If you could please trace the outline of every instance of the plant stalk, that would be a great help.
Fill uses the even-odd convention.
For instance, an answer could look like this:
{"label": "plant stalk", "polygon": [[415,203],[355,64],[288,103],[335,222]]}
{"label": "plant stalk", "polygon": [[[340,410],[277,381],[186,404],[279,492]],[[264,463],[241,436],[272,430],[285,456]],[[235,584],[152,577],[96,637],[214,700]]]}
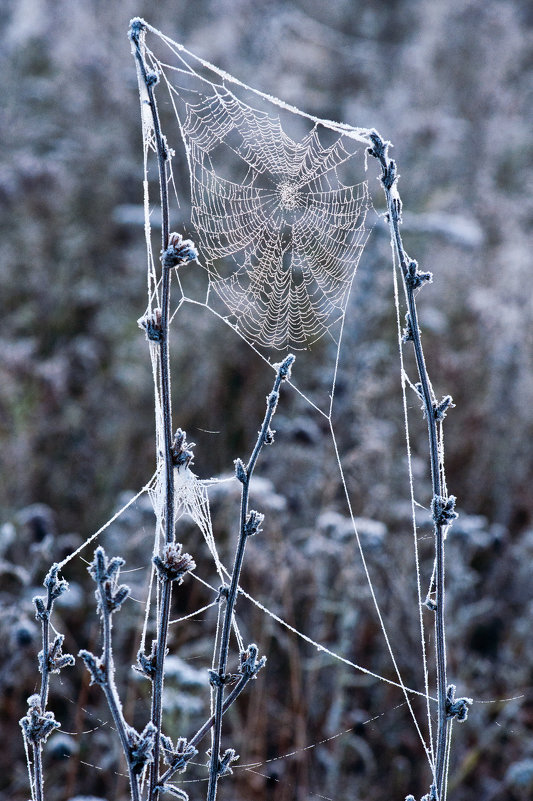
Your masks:
{"label": "plant stalk", "polygon": [[[426,366],[421,340],[415,296],[416,288],[410,278],[410,261],[404,249],[399,227],[401,222],[401,202],[397,189],[396,165],[388,156],[388,144],[375,131],[371,137],[374,147],[369,150],[370,154],[379,160],[382,170],[381,180],[386,197],[388,222],[390,227],[392,244],[401,269],[410,322],[411,336],[420,383],[420,393],[427,421],[431,470],[433,499],[442,497],[443,483],[441,477],[442,466],[435,410],[435,397]],[[449,721],[446,708],[447,688],[444,601],[445,567],[444,537],[446,526],[435,519],[434,527],[435,543],[435,588],[436,598],[435,621],[435,645],[437,672],[438,721],[434,781],[437,792],[437,801],[444,801]]]}
{"label": "plant stalk", "polygon": [[127,764],[131,790],[132,801],[140,801],[138,778],[133,771],[130,757],[128,737],[126,731],[126,726],[119,701],[114,679],[114,663],[112,651],[111,632],[111,614],[107,607],[106,599],[102,584],[98,582],[98,588],[100,596],[100,606],[102,611],[103,631],[103,664],[106,680],[102,687],[122,745]]}
{"label": "plant stalk", "polygon": [[[43,712],[46,708],[48,699],[49,685],[48,655],[49,653],[49,623],[52,605],[50,595],[48,592],[47,611],[46,617],[41,620],[43,653],[41,686],[40,697],[40,705]],[[41,741],[32,744],[33,760],[34,791],[36,801],[43,801],[44,797],[44,787],[42,763],[42,753],[43,747]]]}
{"label": "plant stalk", "polygon": [[[253,676],[243,675],[231,692],[224,701],[222,709],[223,715],[246,687],[246,686]],[[201,727],[192,738],[188,741],[188,745],[195,747],[199,744],[215,723],[216,714],[213,714]],[[160,778],[160,786],[163,786],[172,776],[178,768],[169,767]]]}
{"label": "plant stalk", "polygon": [[[162,273],[160,366],[165,472],[165,543],[172,543],[174,539],[175,516],[174,507],[174,465],[171,452],[172,442],[172,423],[168,334],[169,328],[171,270],[163,266]],[[162,698],[164,675],[164,663],[166,651],[171,597],[171,582],[164,582],[160,602],[160,610],[157,634],[156,659],[156,668],[153,683],[151,719],[156,729],[153,758],[150,768],[149,800],[157,801],[159,784],[160,740],[162,716]],[[134,46],[134,52],[139,68],[139,77],[143,80],[147,92],[153,121],[158,163],[161,204],[162,226],[162,253],[167,250],[169,243],[169,212],[167,178],[168,151],[162,134],[156,100],[153,89],[158,77],[149,71],[143,56],[141,43],[142,29],[140,25],[135,29],[133,23],[130,29],[130,38]]]}

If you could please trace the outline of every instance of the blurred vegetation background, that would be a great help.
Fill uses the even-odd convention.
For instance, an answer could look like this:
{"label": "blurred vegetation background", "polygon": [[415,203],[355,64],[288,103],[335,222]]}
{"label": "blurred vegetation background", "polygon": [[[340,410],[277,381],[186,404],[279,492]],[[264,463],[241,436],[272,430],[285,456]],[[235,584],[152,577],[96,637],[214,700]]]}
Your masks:
{"label": "blurred vegetation background", "polygon": [[[458,727],[451,768],[451,799],[527,799],[533,790],[533,646],[531,641],[533,528],[533,294],[531,290],[533,8],[526,0],[393,0],[373,2],[349,0],[162,0],[158,3],[96,0],[2,0],[0,209],[1,258],[0,505],[1,632],[5,650],[0,668],[2,748],[0,790],[4,799],[25,799],[28,791],[18,720],[37,681],[36,654],[41,646],[30,603],[51,561],[59,559],[112,514],[126,490],[138,490],[153,472],[153,400],[147,348],[136,321],[144,310],[146,281],[142,210],[142,148],[136,75],[126,34],[130,17],[138,15],[221,68],[317,116],[374,128],[392,141],[401,174],[406,248],[435,278],[419,300],[429,370],[438,393],[452,393],[456,406],[446,420],[448,482],[462,513],[449,538],[448,598],[450,673],[460,692],[486,701],[520,696],[509,702],[475,705],[465,726]],[[252,609],[242,608],[244,625],[270,659],[265,675],[227,720],[227,737],[245,763],[270,759],[347,731],[341,738],[223,782],[222,799],[388,799],[426,792],[429,779],[419,743],[397,693],[327,661]],[[338,481],[324,443],[327,432],[296,397],[286,395],[276,418],[279,440],[260,466],[257,502],[270,520],[242,579],[252,593],[314,638],[381,674],[392,674],[347,526]],[[388,625],[405,635],[397,647],[407,683],[421,683],[411,659],[417,636],[404,478],[397,478],[403,452],[388,236],[378,224],[350,300],[334,422]],[[270,378],[249,349],[209,319],[186,312],[174,340],[174,419],[197,443],[197,472],[203,477],[230,471],[234,457],[247,455],[262,415]],[[51,703],[68,734],[47,749],[47,798],[67,800],[84,791],[108,799],[125,797],[112,738],[102,701],[77,668],[53,693]],[[199,671],[188,680],[177,670],[173,719],[189,733],[205,712],[201,696],[213,620],[176,634],[171,649]],[[94,643],[98,633],[88,577],[81,561],[67,577],[74,588],[60,615],[71,651]],[[106,540],[135,567],[149,560],[152,513],[141,502]],[[214,527],[228,562],[236,520],[234,491],[218,489],[213,498]],[[141,612],[133,608],[119,626],[117,650],[130,666]],[[422,487],[428,485],[423,422],[415,433],[415,471]],[[179,612],[191,611],[212,599],[195,586],[178,598]],[[421,545],[425,569],[431,571],[431,531],[422,520]],[[183,535],[199,564],[209,562],[192,529]],[[138,681],[123,679],[131,711],[135,699],[147,695]],[[202,797],[203,784],[190,785],[191,798]],[[312,381],[322,381],[317,361]]]}

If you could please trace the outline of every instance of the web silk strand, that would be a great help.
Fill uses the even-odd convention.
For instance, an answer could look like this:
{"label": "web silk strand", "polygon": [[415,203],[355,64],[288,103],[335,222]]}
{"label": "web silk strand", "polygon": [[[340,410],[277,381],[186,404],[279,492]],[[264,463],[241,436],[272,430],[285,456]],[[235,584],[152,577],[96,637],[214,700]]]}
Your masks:
{"label": "web silk strand", "polygon": [[420,563],[418,548],[416,517],[416,507],[410,438],[408,419],[408,408],[406,392],[406,373],[404,363],[402,336],[402,331],[398,279],[398,271],[399,267],[395,253],[393,251],[393,285],[396,316],[400,370],[404,427],[410,495],[415,562],[418,608],[425,692],[426,690],[426,705],[429,739],[429,746],[432,769],[434,769],[434,741],[430,703],[428,664],[426,649],[422,599]]}

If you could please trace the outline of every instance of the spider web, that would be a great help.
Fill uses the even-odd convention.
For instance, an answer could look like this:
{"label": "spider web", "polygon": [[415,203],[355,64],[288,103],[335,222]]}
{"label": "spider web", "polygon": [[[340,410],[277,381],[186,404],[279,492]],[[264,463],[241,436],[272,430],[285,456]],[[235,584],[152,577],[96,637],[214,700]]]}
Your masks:
{"label": "spider web", "polygon": [[[279,119],[246,107],[227,91],[220,90],[195,107],[188,106],[186,118],[182,128],[191,166],[192,217],[201,251],[205,255],[213,289],[231,312],[245,338],[258,345],[280,349],[299,349],[323,336],[344,314],[353,275],[366,238],[365,220],[368,207],[368,189],[366,183],[345,188],[340,182],[337,167],[351,157],[341,138],[327,149],[322,146],[316,127],[300,142],[294,142],[283,130]],[[218,176],[212,153],[223,145],[241,158],[249,169],[241,185]],[[216,268],[217,259],[231,257],[234,269],[226,278]]]}
{"label": "spider web", "polygon": [[[331,441],[362,567],[395,676],[394,680],[380,676],[315,641],[248,595],[251,601],[295,635],[348,666],[401,689],[430,768],[435,769],[431,710],[414,511],[415,503],[412,478],[410,482],[424,689],[406,688],[373,584],[357,525],[333,424],[334,398],[346,309],[356,270],[371,228],[366,221],[372,207],[366,174],[366,147],[371,143],[369,130],[319,119],[249,87],[147,26],[162,49],[158,56],[145,44],[145,61],[159,77],[158,93],[166,87],[168,102],[158,104],[172,108],[173,116],[162,124],[167,137],[176,123],[182,142],[166,141],[171,156],[182,146],[186,154],[190,184],[189,198],[177,192],[171,159],[169,177],[176,201],[176,216],[189,220],[208,282],[204,300],[191,298],[177,273],[179,297],[175,317],[185,304],[198,304],[214,314],[253,348],[272,367],[279,359],[279,350],[300,349],[316,350],[316,342],[326,335],[333,348],[330,391],[324,403],[293,385],[306,402],[327,420]],[[159,305],[159,283],[151,246],[149,175],[150,152],[156,151],[152,117],[147,111],[145,88],[140,80],[145,169],[145,230],[148,256],[149,312]],[[427,734],[423,734],[412,704],[413,694],[424,697],[427,707]],[[229,575],[216,554],[215,538],[199,524],[220,574]],[[410,458],[404,366],[401,360],[402,390],[408,453]],[[400,306],[395,278],[396,319],[399,343],[401,339]],[[154,362],[154,384],[158,393],[158,367]],[[233,629],[240,641],[236,618]],[[162,461],[157,475],[164,476]],[[195,481],[199,494],[202,482]],[[161,433],[161,420],[155,419]]]}
{"label": "spider web", "polygon": [[[168,103],[175,114],[164,128],[166,134],[177,124],[189,167],[190,198],[179,196],[170,162],[169,180],[185,223],[189,212],[201,263],[209,279],[204,301],[189,297],[177,275],[180,298],[176,314],[185,303],[202,305],[240,335],[271,367],[280,349],[312,349],[318,339],[327,334],[334,354],[327,402],[318,402],[292,384],[307,402],[327,420],[347,509],[371,597],[396,678],[374,677],[400,687],[432,772],[434,768],[434,750],[420,574],[414,514],[415,506],[407,422],[406,378],[401,351],[400,305],[395,271],[395,301],[408,458],[424,690],[406,689],[377,597],[357,527],[333,423],[333,406],[346,308],[356,270],[370,230],[366,217],[372,208],[366,176],[366,147],[371,142],[369,130],[319,119],[244,84],[148,26],[163,51],[158,57],[145,43],[144,58],[168,93]],[[149,264],[149,311],[158,301],[158,280],[150,245],[149,152],[156,150],[152,119],[146,110],[146,90],[139,81],[144,124],[146,235]],[[290,631],[335,658],[366,674],[373,673],[328,649],[251,599]],[[427,735],[423,734],[411,702],[413,693],[427,699]]]}
{"label": "spider web", "polygon": [[[317,353],[330,359],[330,382],[326,401],[320,401],[292,381],[291,387],[326,421],[355,541],[377,619],[395,676],[384,677],[334,651],[281,617],[241,588],[241,594],[284,629],[347,667],[401,690],[430,768],[434,772],[432,713],[425,648],[426,635],[420,610],[421,657],[424,687],[405,686],[372,579],[357,525],[333,422],[334,400],[346,311],[356,271],[371,228],[367,220],[373,208],[366,178],[366,146],[370,145],[369,130],[315,118],[277,99],[251,89],[147,25],[163,53],[158,56],[145,44],[145,61],[160,77],[159,92],[166,88],[173,117],[162,125],[166,136],[175,122],[182,142],[166,142],[170,156],[182,146],[187,160],[190,184],[189,196],[178,192],[171,158],[169,180],[174,196],[172,227],[181,230],[189,224],[208,283],[201,299],[189,294],[179,273],[173,279],[179,298],[172,318],[178,324],[184,305],[203,307],[248,344],[272,370],[281,350],[308,349],[308,365]],[[189,470],[175,470],[176,516],[192,517],[206,541],[220,581],[228,580],[229,571],[220,559],[212,527],[209,503],[209,486],[217,480],[201,481]],[[144,195],[149,314],[161,306],[160,281],[152,246],[150,169],[156,149],[153,124],[145,87],[140,80],[144,151]],[[163,426],[161,409],[158,345],[150,341],[155,396],[157,470],[141,492],[149,492],[157,521],[154,552],[163,538],[164,500]],[[406,374],[401,360],[402,396],[406,427],[418,603],[421,611],[422,602],[407,421]],[[427,725],[419,723],[412,704],[413,695],[426,699]],[[143,647],[152,611],[153,570],[142,638]],[[121,511],[63,562],[62,567],[118,517]],[[395,277],[395,295],[398,337],[401,341],[400,305]],[[199,612],[216,604],[217,588],[195,573],[194,577],[213,591],[213,602]],[[236,615],[232,627],[241,650],[242,640]],[[316,343],[324,337],[329,348],[318,352]]]}
{"label": "spider web", "polygon": [[[366,179],[349,184],[361,167],[360,144],[369,145],[368,131],[310,118],[315,123],[311,129],[299,128],[300,138],[287,134],[276,111],[291,107],[267,97],[267,110],[250,107],[228,88],[235,80],[160,35],[174,57],[174,64],[164,63],[147,47],[146,58],[166,86],[175,113],[188,161],[190,180],[190,220],[209,280],[209,290],[218,297],[232,324],[248,342],[262,349],[304,349],[328,333],[337,343],[353,278],[368,235],[366,216],[371,206]],[[145,112],[145,137],[152,138],[151,120]],[[196,69],[212,72],[209,78]],[[266,97],[256,92],[256,100]]]}

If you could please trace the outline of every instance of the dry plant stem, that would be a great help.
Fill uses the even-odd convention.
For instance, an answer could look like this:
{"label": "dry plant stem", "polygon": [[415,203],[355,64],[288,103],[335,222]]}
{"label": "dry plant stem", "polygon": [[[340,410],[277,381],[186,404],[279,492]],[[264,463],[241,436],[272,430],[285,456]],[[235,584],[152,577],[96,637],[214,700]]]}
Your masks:
{"label": "dry plant stem", "polygon": [[44,791],[42,767],[42,744],[40,743],[32,745],[33,757],[33,767],[34,779],[35,797],[36,801],[43,801],[44,797]]}
{"label": "dry plant stem", "polygon": [[[46,610],[47,616],[41,620],[42,630],[43,660],[40,698],[41,710],[45,709],[48,701],[49,683],[50,672],[48,666],[48,660],[46,656],[49,652],[49,641],[50,619],[52,604],[51,596],[49,591]],[[36,801],[43,801],[44,795],[44,788],[42,764],[42,742],[32,743],[34,783],[35,797]]]}
{"label": "dry plant stem", "polygon": [[271,421],[276,410],[281,382],[287,377],[294,359],[290,353],[279,366],[272,391],[267,398],[267,410],[256,443],[248,463],[245,467],[239,460],[236,464],[237,476],[242,483],[239,536],[227,598],[219,653],[218,670],[219,682],[216,687],[214,730],[211,753],[207,801],[215,801],[218,785],[222,718],[224,709],[224,682],[228,658],[230,635],[238,589],[241,570],[248,536],[247,527],[250,481],[264,443],[273,441],[269,437]]}
{"label": "dry plant stem", "polygon": [[129,745],[124,718],[114,679],[114,663],[112,651],[111,626],[111,614],[107,607],[106,598],[102,588],[102,584],[98,582],[98,589],[100,596],[100,607],[102,611],[103,635],[103,669],[105,673],[105,682],[101,683],[114,723],[120,739],[127,763],[131,790],[132,801],[140,801],[138,778],[133,771],[130,756]]}
{"label": "dry plant stem", "polygon": [[[392,242],[401,268],[410,322],[411,333],[414,349],[428,429],[432,484],[432,488],[434,499],[442,496],[441,464],[435,407],[435,397],[428,374],[422,346],[415,297],[415,288],[409,278],[410,261],[404,249],[399,228],[401,220],[401,204],[396,185],[397,179],[395,163],[388,158],[388,144],[375,131],[371,136],[374,146],[368,153],[379,160],[382,170],[381,181],[385,191]],[[444,535],[446,526],[435,520],[435,582],[436,598],[435,621],[435,641],[437,672],[438,726],[434,777],[438,801],[444,801],[445,771],[447,760],[447,749],[449,722],[446,709],[447,685],[444,607]]]}
{"label": "dry plant stem", "polygon": [[[162,278],[160,363],[161,387],[161,399],[163,415],[165,473],[165,540],[167,544],[174,541],[174,466],[171,453],[172,439],[172,426],[168,335],[170,302],[170,284],[171,270],[163,265]],[[168,630],[172,582],[166,580],[162,587],[157,635],[156,664],[153,682],[151,719],[156,729],[153,758],[150,768],[149,799],[156,801],[158,794],[158,784],[164,667]],[[162,253],[167,250],[169,242],[169,216],[167,178],[168,151],[162,135],[158,112],[153,87],[157,81],[155,75],[148,70],[141,48],[142,26],[141,20],[136,27],[134,20],[130,29],[130,35],[139,69],[147,91],[152,116],[158,161],[162,222]]]}
{"label": "dry plant stem", "polygon": [[[44,585],[47,589],[46,599],[36,595],[32,600],[35,606],[37,619],[41,621],[42,650],[39,655],[39,669],[41,673],[41,685],[39,694],[34,694],[28,698],[28,713],[20,721],[27,753],[30,776],[31,792],[33,801],[44,801],[44,783],[42,759],[43,745],[51,733],[61,725],[54,718],[53,713],[46,710],[48,699],[51,672],[59,673],[65,666],[74,664],[74,657],[69,654],[62,654],[63,635],[58,635],[50,645],[50,620],[54,601],[69,588],[67,582],[58,578],[59,566],[55,563],[50,569],[44,581]],[[30,745],[33,759],[31,767],[28,750]]]}

